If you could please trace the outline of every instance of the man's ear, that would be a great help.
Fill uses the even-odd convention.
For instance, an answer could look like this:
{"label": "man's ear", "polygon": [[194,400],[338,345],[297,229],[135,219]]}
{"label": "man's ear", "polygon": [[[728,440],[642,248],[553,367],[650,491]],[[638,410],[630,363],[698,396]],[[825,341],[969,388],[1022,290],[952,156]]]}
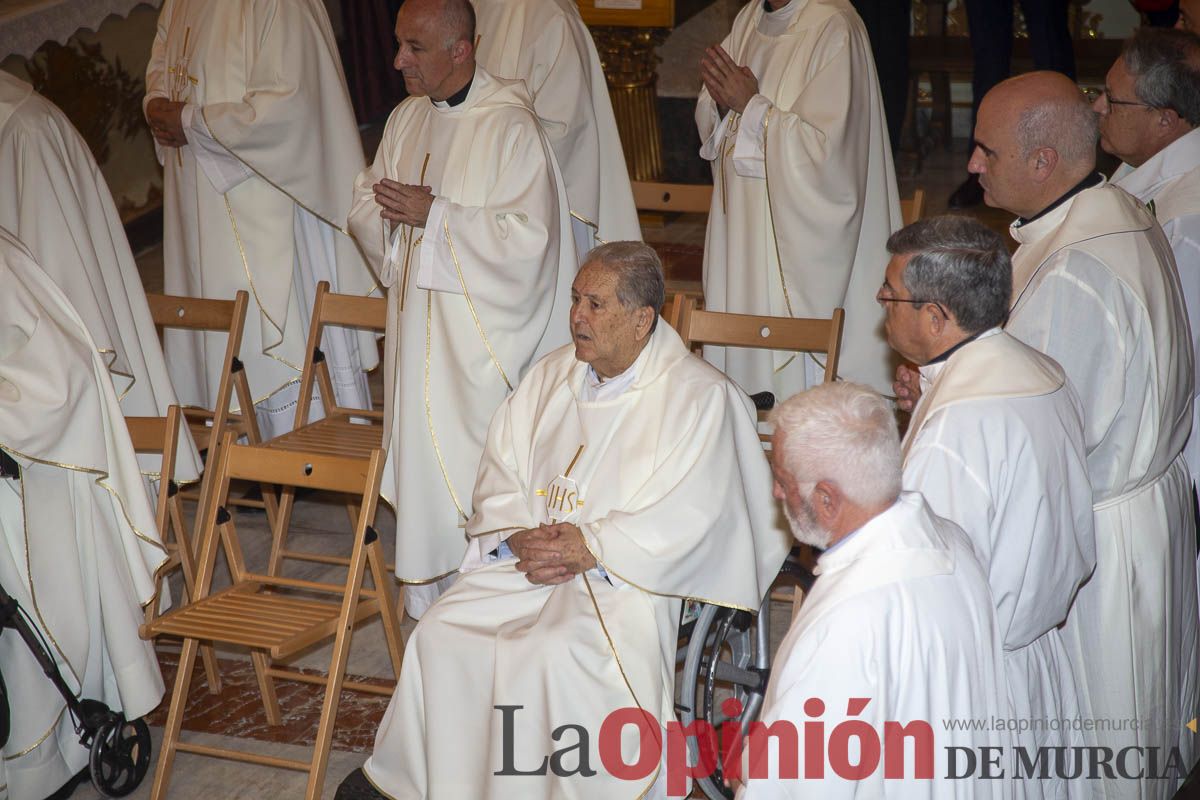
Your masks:
{"label": "man's ear", "polygon": [[826,529],[830,528],[832,524],[841,514],[842,496],[835,484],[822,480],[815,485],[811,497],[811,505],[819,523]]}
{"label": "man's ear", "polygon": [[644,306],[637,309],[635,323],[636,338],[640,340],[649,336],[656,314],[653,308],[649,306]]}
{"label": "man's ear", "polygon": [[458,39],[451,47],[451,53],[452,61],[456,64],[461,64],[465,62],[473,50],[471,43],[465,39]]}
{"label": "man's ear", "polygon": [[1059,160],[1059,155],[1053,147],[1042,147],[1035,150],[1030,157],[1030,163],[1033,170],[1034,180],[1039,183],[1046,181],[1054,172]]}

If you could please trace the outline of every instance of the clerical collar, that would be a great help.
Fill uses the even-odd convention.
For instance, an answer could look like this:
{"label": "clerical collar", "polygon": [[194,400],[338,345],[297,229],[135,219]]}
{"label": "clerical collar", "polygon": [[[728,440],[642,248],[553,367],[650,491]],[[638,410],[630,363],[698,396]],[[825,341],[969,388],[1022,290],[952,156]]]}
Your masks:
{"label": "clerical collar", "polygon": [[459,105],[465,101],[473,84],[474,72],[471,77],[465,85],[458,91],[443,101],[437,102],[445,107],[454,107]]}
{"label": "clerical collar", "polygon": [[777,9],[772,8],[770,0],[763,0],[763,8],[765,13],[769,14],[776,13],[785,9],[791,4],[793,0],[789,0],[789,2],[781,6]]}
{"label": "clerical collar", "polygon": [[926,362],[926,366],[941,363],[949,359],[950,356],[967,344],[977,339],[985,331],[981,331],[965,338],[956,344],[932,359]]}
{"label": "clerical collar", "polygon": [[1016,223],[1016,228],[1032,222],[1046,215],[1072,198],[1079,193],[1101,183],[1105,178],[1098,172],[1093,172],[1082,180],[1066,193],[1034,216],[1027,218],[1019,218]]}

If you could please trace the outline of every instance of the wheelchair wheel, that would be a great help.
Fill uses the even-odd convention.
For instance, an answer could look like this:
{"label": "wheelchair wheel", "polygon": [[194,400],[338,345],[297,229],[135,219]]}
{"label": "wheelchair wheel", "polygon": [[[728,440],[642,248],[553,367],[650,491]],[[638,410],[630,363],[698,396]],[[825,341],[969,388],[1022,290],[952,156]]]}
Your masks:
{"label": "wheelchair wheel", "polygon": [[[718,734],[718,753],[722,753],[720,737],[723,724],[736,719],[742,735],[760,711],[769,675],[770,596],[764,600],[757,617],[743,611],[711,605],[704,606],[694,625],[684,661],[679,708],[680,718],[685,727],[698,719],[708,722]],[[733,796],[724,785],[719,756],[713,774],[697,780],[706,797],[712,800],[725,800]],[[699,763],[699,746],[695,737],[688,737],[687,742],[690,763]],[[724,700],[736,699],[741,713],[725,715]]]}
{"label": "wheelchair wheel", "polygon": [[148,727],[142,719],[127,721],[117,713],[97,730],[90,749],[89,769],[94,786],[103,796],[112,798],[123,797],[133,792],[141,783],[147,773],[150,761],[151,740]]}

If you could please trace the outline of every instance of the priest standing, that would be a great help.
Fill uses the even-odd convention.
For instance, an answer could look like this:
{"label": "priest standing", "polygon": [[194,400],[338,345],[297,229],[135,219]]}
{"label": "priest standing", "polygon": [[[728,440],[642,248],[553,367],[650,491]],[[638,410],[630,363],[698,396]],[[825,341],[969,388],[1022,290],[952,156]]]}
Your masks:
{"label": "priest standing", "polygon": [[[1002,638],[1010,718],[1025,720],[1078,719],[1086,708],[1070,654],[1058,629],[1071,613],[1076,592],[1095,567],[1092,496],[1087,470],[1081,404],[1058,363],[999,329],[1008,313],[1012,290],[1012,270],[1008,250],[1000,236],[969,216],[943,216],[921,220],[893,234],[887,245],[891,256],[878,297],[887,314],[885,325],[891,346],[906,360],[919,365],[923,391],[902,443],[905,489],[922,493],[934,513],[959,525],[967,534],[987,574]],[[1017,732],[1017,742],[1031,754],[1043,747],[1087,746],[1091,733],[1078,729],[1041,726]],[[1018,798],[1089,797],[1088,782],[1057,778],[1019,784]]]}
{"label": "priest standing", "polygon": [[350,227],[388,288],[389,307],[385,375],[385,443],[389,446],[382,492],[397,514],[397,574],[403,581],[436,583],[405,592],[406,609],[416,618],[447,584],[462,560],[467,540],[462,529],[472,513],[471,492],[490,417],[535,360],[567,339],[568,294],[577,263],[571,235],[569,208],[553,153],[522,82],[495,78],[474,61],[474,12],[467,0],[407,0],[398,14],[396,68],[402,71],[410,96],[390,115],[374,164],[358,177]]}
{"label": "priest standing", "polygon": [[[151,642],[141,640],[137,629],[144,620],[142,606],[154,597],[153,573],[167,559],[106,363],[79,315],[19,241],[0,227],[0,381],[0,450],[15,463],[19,476],[0,477],[0,584],[14,597],[44,638],[68,686],[82,697],[100,701],[132,720],[153,711],[163,696],[164,686]],[[0,671],[6,685],[11,729],[0,758],[0,784],[11,798],[46,798],[88,766],[89,749],[81,745],[65,702],[19,637],[7,631],[0,639]]]}
{"label": "priest standing", "polygon": [[[776,730],[791,728],[790,777],[780,764],[786,736],[778,736],[779,746],[755,747],[751,731],[745,775],[750,778],[737,794],[738,800],[848,800],[866,798],[941,800],[1011,798],[1010,780],[981,780],[978,773],[953,781],[947,754],[965,749],[1004,746],[1006,734],[946,722],[1006,715],[1000,637],[985,575],[965,533],[954,523],[936,516],[918,492],[901,491],[901,460],[894,413],[882,397],[859,383],[839,382],[822,385],[787,400],[772,414],[774,491],[798,541],[824,550],[814,571],[818,577],[774,657],[760,722]],[[913,747],[882,733],[903,726],[914,738]],[[874,731],[854,734],[856,745],[834,731]],[[919,731],[923,724],[930,731],[923,747]]]}
{"label": "priest standing", "polygon": [[[1198,678],[1196,556],[1190,477],[1182,452],[1191,427],[1194,365],[1186,311],[1169,242],[1151,213],[1132,196],[1095,173],[1096,117],[1073,82],[1059,73],[1035,72],[1005,81],[988,93],[980,108],[970,169],[979,175],[987,203],[1018,215],[1010,230],[1020,245],[1013,257],[1013,303],[1006,331],[1058,361],[1083,402],[1088,471],[1092,483],[1097,566],[1093,578],[1081,589],[1063,637],[1074,650],[1094,718],[1144,720],[1144,728],[1096,731],[1100,745],[1158,747],[1163,758],[1178,745],[1184,766],[1192,764],[1194,734],[1184,726],[1200,713]],[[1166,798],[1173,792],[1173,781],[1104,779],[1106,797]]]}
{"label": "priest standing", "polygon": [[[882,313],[873,300],[878,277],[874,266],[886,260],[885,241],[902,223],[885,114],[867,32],[848,0],[769,0],[745,4],[722,44],[708,49],[700,64],[702,87],[695,115],[702,142],[701,156],[712,162],[714,189],[706,237],[703,282],[706,306],[715,311],[798,317],[829,317],[835,307],[845,307],[847,322],[840,373],[883,390],[890,386],[890,353],[881,331]],[[808,354],[708,347],[704,355],[749,392],[771,391],[783,398],[822,380],[824,366]]]}
{"label": "priest standing", "polygon": [[[689,352],[673,329],[657,316],[665,295],[661,265],[652,248],[638,241],[603,244],[591,253],[573,284],[570,329],[574,341],[537,363],[493,417],[474,489],[474,513],[466,528],[470,539],[460,580],[431,608],[410,637],[402,673],[365,768],[344,785],[338,800],[365,798],[582,798],[665,797],[667,780],[657,768],[665,724],[674,720],[675,653],[682,598],[691,598],[756,611],[788,551],[788,538],[776,525],[768,470],[748,398],[722,374]],[[607,769],[616,759],[596,753],[605,719],[619,709],[654,720],[618,733],[620,759],[648,768],[623,778]],[[553,771],[535,770],[548,754],[567,747]]]}
{"label": "priest standing", "polygon": [[477,62],[493,76],[523,80],[560,166],[570,207],[575,246],[581,258],[596,245],[607,241],[642,240],[641,231],[606,81],[592,37],[573,0],[473,0],[477,18]]}
{"label": "priest standing", "polygon": [[[84,140],[61,111],[24,82],[0,70],[0,225],[19,238],[77,311],[107,363],[124,414],[132,416],[164,416],[171,405],[178,404],[136,265],[109,189]],[[197,480],[202,466],[187,430],[181,435],[176,472],[180,481]],[[149,471],[157,471],[157,459],[149,458],[142,466]]]}
{"label": "priest standing", "polygon": [[[364,261],[344,231],[354,178],[363,168],[362,149],[329,19],[321,0],[168,0],[163,5],[147,71],[145,110],[164,170],[164,268],[167,293],[230,300],[238,290],[249,290],[255,304],[247,320],[242,352],[263,435],[270,438],[291,430],[316,283],[328,279],[334,291],[365,296],[377,287]],[[219,380],[223,347],[208,342],[206,334],[171,330],[164,337],[169,368],[181,401],[210,408]],[[323,344],[341,406],[370,407],[364,371],[376,365],[376,348],[372,340],[337,329],[326,332]]]}

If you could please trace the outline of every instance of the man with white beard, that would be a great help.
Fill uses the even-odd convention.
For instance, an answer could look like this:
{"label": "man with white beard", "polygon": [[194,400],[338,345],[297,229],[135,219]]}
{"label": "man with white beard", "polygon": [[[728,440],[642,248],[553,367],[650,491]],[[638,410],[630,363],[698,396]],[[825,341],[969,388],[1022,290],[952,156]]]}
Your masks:
{"label": "man with white beard", "polygon": [[[1070,615],[1076,592],[1095,567],[1095,540],[1080,402],[1059,364],[1001,330],[1013,292],[1010,254],[1000,236],[970,217],[943,216],[924,219],[895,232],[887,244],[891,256],[878,297],[885,310],[888,341],[902,358],[919,365],[923,391],[902,443],[904,487],[922,493],[935,513],[958,524],[966,532],[988,576],[1002,638],[1010,718],[1027,720],[1078,719],[1087,706],[1059,628]],[[1042,748],[1091,745],[1087,732],[1032,724],[1016,740],[1032,755]],[[1031,798],[1088,797],[1088,781],[1052,779],[1026,783],[1020,796]]]}
{"label": "man with white beard", "polygon": [[[946,726],[944,722],[1006,715],[999,634],[987,581],[966,534],[956,525],[935,515],[918,492],[901,492],[901,457],[894,414],[882,397],[860,384],[840,382],[821,385],[788,399],[772,413],[774,491],[798,541],[823,549],[814,572],[817,579],[776,654],[760,720],[768,727],[784,722],[806,731],[793,778],[785,777],[780,767],[780,738],[757,754],[751,745],[738,800],[885,798],[1009,798],[1007,781],[948,779],[947,748],[1004,745],[995,732]],[[913,746],[902,777],[887,777],[881,759],[857,758],[857,763],[876,765],[862,776],[824,765],[813,778],[807,729],[816,717],[828,732],[844,722],[866,723],[883,739],[886,722],[914,728],[929,724],[928,747]]]}

